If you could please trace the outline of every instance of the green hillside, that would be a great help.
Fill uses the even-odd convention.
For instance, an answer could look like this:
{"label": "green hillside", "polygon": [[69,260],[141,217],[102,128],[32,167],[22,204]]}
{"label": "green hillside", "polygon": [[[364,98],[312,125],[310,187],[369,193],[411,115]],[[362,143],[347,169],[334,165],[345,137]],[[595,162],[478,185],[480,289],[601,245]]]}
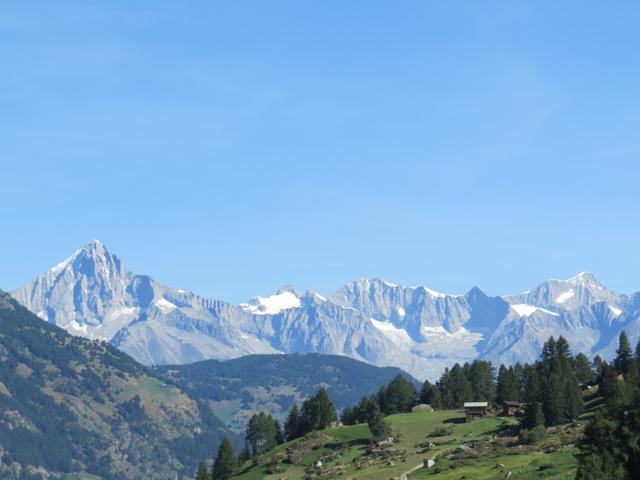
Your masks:
{"label": "green hillside", "polygon": [[263,410],[282,420],[293,404],[301,402],[315,393],[321,386],[325,386],[335,406],[339,409],[355,404],[362,396],[378,390],[380,385],[387,384],[398,374],[402,374],[418,385],[417,381],[400,369],[392,367],[377,367],[343,356],[313,354],[289,354],[285,355],[253,355],[226,361],[209,360],[187,365],[156,367],[156,371],[167,381],[177,385],[194,398],[208,402],[219,417],[226,421],[235,431],[243,430],[250,416]]}
{"label": "green hillside", "polygon": [[[574,478],[576,468],[575,445],[581,433],[584,421],[548,429],[545,440],[535,445],[525,445],[518,440],[516,426],[518,421],[513,417],[506,417],[496,413],[469,423],[464,423],[464,412],[453,410],[407,413],[386,417],[397,440],[393,445],[377,447],[371,445],[367,424],[335,428],[309,434],[303,438],[282,445],[257,459],[257,466],[248,461],[234,478],[248,480],[269,479],[273,480],[319,478],[387,480],[400,477],[429,459],[436,459],[435,465],[428,469],[421,468],[407,476],[411,479],[479,479],[504,479],[511,472],[509,478],[520,480]],[[313,467],[319,459],[323,466]]]}
{"label": "green hillside", "polygon": [[222,436],[229,433],[206,405],[201,404],[174,386],[167,385],[129,357],[104,343],[73,337],[61,329],[39,319],[4,293],[0,291],[0,479],[45,478],[89,478],[96,479],[147,478],[162,479],[191,478],[199,459],[213,456]]}

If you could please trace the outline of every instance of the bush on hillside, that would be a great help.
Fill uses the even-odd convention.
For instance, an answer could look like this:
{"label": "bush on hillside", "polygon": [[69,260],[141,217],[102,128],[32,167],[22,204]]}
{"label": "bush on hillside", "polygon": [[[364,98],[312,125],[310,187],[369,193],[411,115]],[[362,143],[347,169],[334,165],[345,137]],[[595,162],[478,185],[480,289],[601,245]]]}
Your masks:
{"label": "bush on hillside", "polygon": [[521,430],[519,434],[519,441],[523,444],[533,444],[541,442],[545,437],[546,432],[544,426],[541,425],[529,430],[525,429]]}

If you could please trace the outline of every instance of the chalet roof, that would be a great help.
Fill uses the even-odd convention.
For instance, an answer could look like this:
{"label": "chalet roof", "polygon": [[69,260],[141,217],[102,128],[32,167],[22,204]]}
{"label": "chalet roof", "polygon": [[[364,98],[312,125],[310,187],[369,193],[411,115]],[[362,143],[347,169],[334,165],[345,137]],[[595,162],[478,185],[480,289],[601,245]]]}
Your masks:
{"label": "chalet roof", "polygon": [[465,402],[464,404],[464,408],[473,408],[488,407],[488,402]]}
{"label": "chalet roof", "polygon": [[506,406],[513,407],[518,407],[522,404],[520,402],[516,401],[504,401],[504,405]]}

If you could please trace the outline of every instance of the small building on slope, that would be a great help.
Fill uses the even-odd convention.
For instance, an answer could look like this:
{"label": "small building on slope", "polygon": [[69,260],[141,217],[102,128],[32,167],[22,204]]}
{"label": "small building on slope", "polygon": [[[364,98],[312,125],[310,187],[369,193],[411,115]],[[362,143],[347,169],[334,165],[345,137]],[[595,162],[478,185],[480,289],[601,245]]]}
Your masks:
{"label": "small building on slope", "polygon": [[518,414],[520,412],[521,408],[521,403],[517,401],[504,401],[503,406],[503,411],[504,415],[509,416],[514,416]]}
{"label": "small building on slope", "polygon": [[477,418],[486,416],[488,407],[488,402],[464,402],[465,422],[470,422]]}

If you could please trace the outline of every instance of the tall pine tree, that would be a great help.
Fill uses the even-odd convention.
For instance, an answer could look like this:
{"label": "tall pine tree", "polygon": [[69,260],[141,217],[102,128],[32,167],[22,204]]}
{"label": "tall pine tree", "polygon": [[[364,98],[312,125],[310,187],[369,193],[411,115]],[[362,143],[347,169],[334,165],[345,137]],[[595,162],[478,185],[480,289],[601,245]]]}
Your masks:
{"label": "tall pine tree", "polygon": [[619,336],[618,348],[616,357],[614,361],[614,366],[616,373],[624,375],[629,371],[630,366],[633,361],[633,357],[631,348],[626,332],[622,331]]}
{"label": "tall pine tree", "polygon": [[474,401],[486,401],[492,404],[495,400],[496,393],[495,378],[495,370],[490,361],[475,360],[469,367],[467,374],[467,377],[471,386],[471,396]]}
{"label": "tall pine tree", "polygon": [[207,467],[206,462],[202,461],[199,464],[197,472],[195,478],[195,480],[210,480],[209,472],[207,471]]}
{"label": "tall pine tree", "polygon": [[290,441],[300,436],[300,426],[301,420],[300,411],[298,405],[294,404],[291,408],[289,412],[286,420],[284,426],[284,434],[287,441]]}
{"label": "tall pine tree", "polygon": [[306,400],[303,404],[301,412],[301,433],[305,434],[312,431],[326,429],[337,420],[337,414],[334,405],[329,397],[325,388],[323,387],[312,397]]}
{"label": "tall pine tree", "polygon": [[229,439],[225,437],[219,447],[218,454],[212,469],[212,480],[228,480],[231,478],[236,467],[236,457],[233,448]]}
{"label": "tall pine tree", "polygon": [[415,401],[416,393],[415,386],[402,375],[398,374],[389,384],[385,390],[384,407],[383,412],[388,415],[405,412],[409,412]]}
{"label": "tall pine tree", "polygon": [[384,419],[383,415],[376,401],[367,403],[367,423],[372,435],[372,441],[380,441],[390,436],[391,432],[390,426],[388,424]]}
{"label": "tall pine tree", "polygon": [[575,374],[577,379],[579,383],[585,385],[593,383],[595,379],[595,374],[592,368],[587,356],[583,353],[579,353],[575,358]]}
{"label": "tall pine tree", "polygon": [[276,421],[271,415],[261,412],[258,414],[254,414],[249,421],[246,428],[246,441],[253,456],[260,455],[273,449],[278,443],[278,432],[276,426]]}
{"label": "tall pine tree", "polygon": [[506,401],[520,401],[520,393],[517,387],[516,379],[513,367],[507,367],[501,364],[498,374],[496,392],[496,401],[499,405]]}

